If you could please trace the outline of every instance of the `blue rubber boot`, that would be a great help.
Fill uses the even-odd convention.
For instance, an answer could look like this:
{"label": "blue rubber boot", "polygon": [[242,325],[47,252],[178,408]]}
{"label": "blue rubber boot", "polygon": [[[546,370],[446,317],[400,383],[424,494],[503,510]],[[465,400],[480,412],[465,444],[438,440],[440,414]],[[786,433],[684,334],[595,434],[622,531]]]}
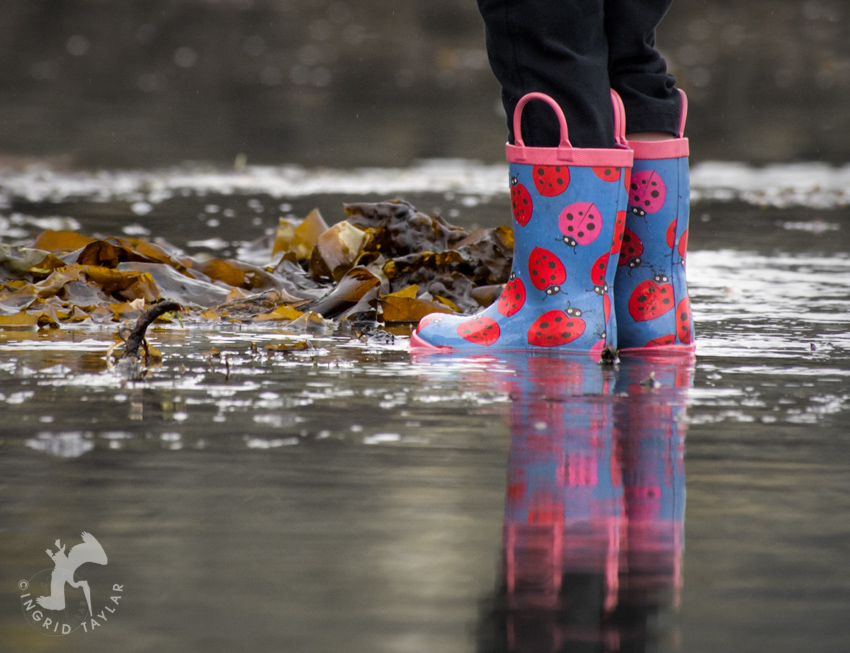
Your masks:
{"label": "blue rubber boot", "polygon": [[[633,154],[624,144],[624,113],[619,96],[613,93],[617,149],[576,149],[569,144],[566,121],[559,106],[546,95],[531,92],[519,101],[514,118],[515,145],[506,145],[509,164],[515,248],[511,277],[497,303],[472,316],[427,315],[411,336],[411,347],[436,350],[551,349],[575,352],[600,352],[607,345],[617,348],[616,316],[613,307],[613,288],[627,208],[627,190]],[[521,139],[520,122],[523,106],[534,99],[546,102],[556,113],[562,130],[559,147],[526,147]]]}
{"label": "blue rubber boot", "polygon": [[689,214],[689,186],[688,141],[683,135],[687,111],[686,96],[682,93],[681,126],[677,139],[649,142],[628,141],[635,154],[629,193],[629,208],[614,286],[619,349],[624,350],[660,347],[667,350],[691,350],[695,349],[693,324],[685,272]]}

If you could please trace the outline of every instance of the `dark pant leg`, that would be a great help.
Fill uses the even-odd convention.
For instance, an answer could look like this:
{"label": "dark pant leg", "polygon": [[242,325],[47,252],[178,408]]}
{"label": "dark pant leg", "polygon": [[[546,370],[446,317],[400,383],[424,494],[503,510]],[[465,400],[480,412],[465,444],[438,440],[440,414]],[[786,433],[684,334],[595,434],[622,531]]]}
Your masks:
{"label": "dark pant leg", "polygon": [[[512,123],[514,108],[521,97],[530,92],[542,92],[556,100],[563,110],[567,119],[570,141],[576,147],[614,147],[613,124],[608,75],[609,56],[604,22],[604,0],[477,0],[485,24],[487,49],[491,67],[502,87],[502,100],[506,111],[510,138],[513,143]],[[522,135],[526,145],[539,146],[553,146],[558,144],[558,124],[551,109],[540,102],[531,102],[523,112]]]}
{"label": "dark pant leg", "polygon": [[628,133],[652,131],[678,133],[681,98],[675,88],[675,78],[667,72],[666,62],[655,48],[655,29],[671,5],[672,0],[605,0],[604,4],[606,32],[609,50],[609,76],[611,87],[619,93],[625,105],[627,128]]}

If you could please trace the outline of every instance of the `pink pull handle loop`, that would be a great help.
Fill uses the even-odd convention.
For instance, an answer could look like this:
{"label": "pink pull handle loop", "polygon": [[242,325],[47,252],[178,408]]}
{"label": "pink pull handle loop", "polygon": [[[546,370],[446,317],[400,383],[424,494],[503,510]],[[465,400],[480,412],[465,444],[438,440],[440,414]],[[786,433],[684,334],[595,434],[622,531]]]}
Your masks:
{"label": "pink pull handle loop", "polygon": [[570,148],[572,147],[569,141],[567,125],[565,117],[559,105],[550,96],[537,92],[533,92],[527,94],[520,99],[516,107],[513,118],[513,128],[515,144],[519,147],[525,147],[521,132],[521,118],[522,112],[527,103],[533,100],[541,100],[548,104],[554,111],[558,119],[560,127],[560,139],[559,148]]}
{"label": "pink pull handle loop", "polygon": [[676,89],[680,92],[681,99],[680,124],[678,137],[683,139],[686,122],[688,110],[688,100],[686,94],[680,89]]}
{"label": "pink pull handle loop", "polygon": [[626,118],[624,106],[621,98],[617,92],[612,89],[610,90],[611,97],[614,115],[614,133],[616,144],[623,146],[627,146],[626,133]]}

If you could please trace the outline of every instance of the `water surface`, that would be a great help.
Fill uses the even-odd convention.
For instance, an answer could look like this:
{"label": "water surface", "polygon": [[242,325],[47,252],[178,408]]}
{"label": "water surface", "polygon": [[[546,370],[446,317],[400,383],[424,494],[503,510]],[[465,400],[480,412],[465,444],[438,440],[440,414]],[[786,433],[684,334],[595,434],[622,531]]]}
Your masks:
{"label": "water surface", "polygon": [[[440,651],[542,650],[837,651],[847,647],[850,446],[848,433],[850,268],[845,209],[838,198],[816,209],[824,187],[799,186],[787,203],[753,198],[744,186],[708,181],[696,187],[688,268],[699,344],[695,360],[627,359],[605,368],[573,356],[409,356],[405,336],[310,335],[313,350],[265,355],[263,345],[305,339],[277,328],[192,324],[159,327],[150,336],[165,358],[143,381],[129,382],[105,366],[104,353],[114,340],[114,328],[0,331],[0,650],[133,651],[171,650]],[[29,196],[35,182],[5,183],[4,240],[21,243],[44,227],[66,224],[85,233],[114,234],[131,224],[195,252],[238,252],[287,214],[302,215],[316,204],[334,221],[341,201],[362,201],[384,191],[402,194],[423,209],[439,208],[462,226],[499,224],[509,212],[508,194],[486,184],[468,192],[449,185],[428,193],[416,168],[394,190],[360,186],[339,194],[298,194],[261,184],[226,191],[173,181],[162,198],[157,186],[121,186],[118,172],[86,190],[67,190],[73,178],[60,175]],[[108,565],[82,567],[96,605],[104,604],[114,583],[123,587],[118,610],[93,631],[48,638],[24,621],[18,584],[52,565],[44,551],[58,537],[71,549],[83,530],[95,535],[109,555]],[[465,179],[487,179],[490,171],[472,166]],[[79,590],[66,589],[70,601],[80,601]]]}

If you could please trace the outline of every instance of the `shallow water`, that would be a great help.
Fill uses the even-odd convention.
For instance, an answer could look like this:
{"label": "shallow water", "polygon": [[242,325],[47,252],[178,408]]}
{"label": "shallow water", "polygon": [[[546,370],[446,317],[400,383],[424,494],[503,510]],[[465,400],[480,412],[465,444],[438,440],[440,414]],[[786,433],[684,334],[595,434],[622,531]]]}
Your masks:
{"label": "shallow water", "polygon": [[[619,366],[606,369],[576,358],[496,356],[409,356],[405,338],[310,337],[313,350],[265,355],[263,345],[305,339],[273,328],[185,325],[159,328],[150,335],[165,361],[140,382],[127,382],[106,367],[104,357],[115,329],[0,331],[0,589],[0,651],[297,650],[443,651],[538,650],[836,651],[848,648],[850,435],[845,427],[850,400],[850,260],[840,188],[824,203],[824,186],[787,186],[778,172],[764,194],[752,195],[748,180],[762,173],[745,168],[734,180],[697,181],[688,267],[699,344],[695,361],[623,358]],[[508,196],[485,181],[473,188],[450,182],[426,194],[421,168],[393,187],[339,184],[348,194],[328,195],[332,185],[301,195],[260,183],[223,193],[174,176],[167,197],[148,184],[128,189],[111,177],[85,190],[68,191],[69,177],[53,178],[36,196],[29,182],[4,181],[6,241],[25,240],[56,221],[73,220],[83,233],[115,233],[130,223],[193,251],[233,251],[273,226],[279,214],[303,215],[316,204],[334,221],[341,201],[371,199],[374,192],[400,193],[426,211],[437,207],[461,225],[494,226],[509,212]],[[58,536],[70,550],[83,530],[95,535],[110,557],[107,566],[84,566],[95,607],[108,604],[112,584],[122,585],[117,610],[92,631],[47,638],[23,619],[18,584],[52,565],[44,552]],[[490,169],[467,165],[464,179],[488,179]]]}

